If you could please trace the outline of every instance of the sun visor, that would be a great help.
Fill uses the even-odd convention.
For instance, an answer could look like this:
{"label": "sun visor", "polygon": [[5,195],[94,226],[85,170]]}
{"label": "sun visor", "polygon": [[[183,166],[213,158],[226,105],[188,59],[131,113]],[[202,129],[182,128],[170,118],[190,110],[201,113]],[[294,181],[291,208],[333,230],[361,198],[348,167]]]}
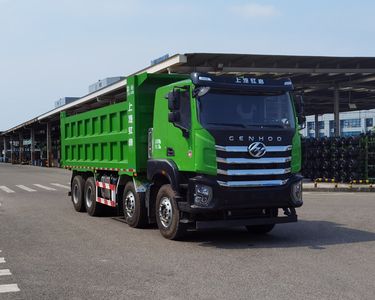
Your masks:
{"label": "sun visor", "polygon": [[293,84],[289,78],[280,79],[276,80],[256,77],[244,76],[215,76],[210,74],[200,73],[195,72],[191,74],[191,79],[193,83],[197,86],[206,86],[214,88],[223,89],[235,89],[248,90],[281,91],[293,91]]}

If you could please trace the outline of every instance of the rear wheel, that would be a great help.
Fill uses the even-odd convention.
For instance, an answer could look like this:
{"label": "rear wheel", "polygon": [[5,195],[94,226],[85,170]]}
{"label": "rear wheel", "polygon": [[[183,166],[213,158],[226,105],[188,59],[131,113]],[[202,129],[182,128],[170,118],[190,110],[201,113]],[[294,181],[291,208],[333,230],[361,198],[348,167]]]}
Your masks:
{"label": "rear wheel", "polygon": [[76,175],[73,179],[71,185],[71,197],[73,204],[74,207],[77,212],[81,212],[85,211],[84,198],[84,190],[85,182],[81,175]]}
{"label": "rear wheel", "polygon": [[100,203],[96,202],[96,192],[95,181],[93,177],[89,177],[86,181],[85,185],[84,194],[84,201],[87,213],[91,216],[99,216],[102,212],[104,208]]}
{"label": "rear wheel", "polygon": [[180,213],[175,199],[176,193],[172,188],[170,184],[166,184],[161,187],[157,195],[156,200],[156,219],[158,227],[161,233],[164,237],[168,239],[175,240],[182,238],[186,232],[186,225],[180,222]]}
{"label": "rear wheel", "polygon": [[123,195],[123,204],[124,216],[127,223],[130,227],[141,228],[145,226],[147,222],[147,215],[145,205],[144,193],[137,193],[134,186],[133,182],[128,182],[125,187]]}

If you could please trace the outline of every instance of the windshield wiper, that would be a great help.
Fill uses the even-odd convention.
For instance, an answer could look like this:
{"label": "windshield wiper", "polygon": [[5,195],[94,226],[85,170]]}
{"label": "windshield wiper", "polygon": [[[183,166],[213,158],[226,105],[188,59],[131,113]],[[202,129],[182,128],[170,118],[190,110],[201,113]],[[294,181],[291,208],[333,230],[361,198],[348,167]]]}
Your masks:
{"label": "windshield wiper", "polygon": [[222,123],[214,122],[210,122],[206,124],[213,125],[224,126],[239,127],[246,128],[246,125],[238,123]]}
{"label": "windshield wiper", "polygon": [[262,128],[291,128],[284,125],[278,124],[251,124],[233,123],[226,123],[212,122],[208,122],[210,123],[205,123],[211,125],[234,127],[249,128],[253,127]]}
{"label": "windshield wiper", "polygon": [[257,126],[259,126],[259,127],[274,128],[288,128],[284,125],[274,124],[261,124]]}

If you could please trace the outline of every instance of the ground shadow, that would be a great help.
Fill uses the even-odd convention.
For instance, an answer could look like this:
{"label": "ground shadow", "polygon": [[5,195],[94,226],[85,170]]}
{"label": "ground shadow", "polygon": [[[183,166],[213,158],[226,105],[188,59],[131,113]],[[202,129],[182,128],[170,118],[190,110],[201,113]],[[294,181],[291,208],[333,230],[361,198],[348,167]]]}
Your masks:
{"label": "ground shadow", "polygon": [[301,220],[297,223],[285,224],[277,225],[273,231],[266,235],[253,235],[249,233],[243,228],[221,229],[210,230],[190,232],[184,241],[196,243],[204,247],[213,247],[227,249],[262,248],[278,248],[301,247],[306,247],[319,250],[325,249],[325,246],[375,241],[375,232],[349,228],[345,225],[327,221],[311,220]]}
{"label": "ground shadow", "polygon": [[[199,230],[200,231],[190,230],[181,242],[196,243],[204,247],[213,247],[227,249],[266,248],[308,247],[309,248],[319,250],[325,249],[325,246],[366,242],[375,241],[375,231],[368,231],[350,228],[344,224],[320,220],[300,220],[296,223],[284,224],[277,225],[271,233],[264,235],[260,235],[250,234],[244,227],[238,228]],[[121,222],[126,223],[123,216],[116,216],[113,209],[102,217],[110,217],[114,220]],[[157,230],[156,224],[147,225],[146,229],[153,229]]]}
{"label": "ground shadow", "polygon": [[[125,220],[124,216],[120,216],[108,215],[114,220],[122,223],[127,224]],[[153,224],[147,224],[143,227],[141,228],[144,229],[158,229],[157,224],[155,223],[151,223]]]}

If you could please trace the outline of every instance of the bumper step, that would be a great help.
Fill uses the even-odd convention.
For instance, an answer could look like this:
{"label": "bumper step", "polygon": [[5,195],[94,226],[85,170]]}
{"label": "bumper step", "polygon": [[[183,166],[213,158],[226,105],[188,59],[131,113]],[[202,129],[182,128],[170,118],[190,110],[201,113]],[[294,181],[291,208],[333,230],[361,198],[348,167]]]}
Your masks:
{"label": "bumper step", "polygon": [[251,225],[256,225],[277,224],[282,223],[297,222],[298,218],[297,215],[291,215],[291,216],[268,218],[241,219],[229,220],[224,220],[202,221],[196,221],[196,229],[205,229],[218,228],[233,227],[237,227]]}

